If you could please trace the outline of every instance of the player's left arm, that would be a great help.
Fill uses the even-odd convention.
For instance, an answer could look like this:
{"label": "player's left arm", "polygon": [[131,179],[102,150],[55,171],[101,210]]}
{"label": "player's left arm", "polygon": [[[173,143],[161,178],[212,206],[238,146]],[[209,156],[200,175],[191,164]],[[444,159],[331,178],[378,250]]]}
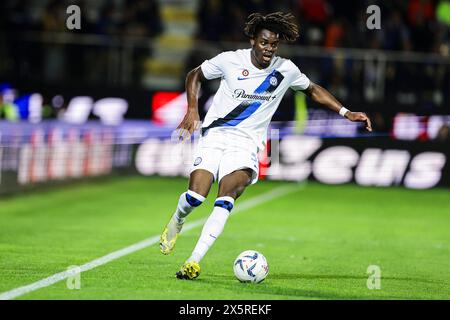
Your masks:
{"label": "player's left arm", "polygon": [[324,88],[317,84],[310,82],[309,87],[303,91],[306,95],[314,101],[329,108],[330,109],[340,114],[346,118],[351,121],[358,122],[364,122],[366,130],[370,132],[372,131],[371,121],[369,117],[365,113],[361,112],[353,112],[343,107],[343,105],[328,91]]}

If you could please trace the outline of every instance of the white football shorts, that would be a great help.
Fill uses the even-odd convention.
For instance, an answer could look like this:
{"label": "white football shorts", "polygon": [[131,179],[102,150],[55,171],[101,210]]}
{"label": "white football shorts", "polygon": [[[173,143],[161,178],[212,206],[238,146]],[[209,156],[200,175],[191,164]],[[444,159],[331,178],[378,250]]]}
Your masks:
{"label": "white football shorts", "polygon": [[253,140],[243,133],[229,127],[227,128],[211,128],[200,138],[194,154],[193,163],[190,172],[200,169],[206,170],[212,173],[215,181],[219,181],[225,176],[237,170],[246,168],[250,168],[253,172],[251,184],[256,183],[258,179],[259,165],[257,153],[257,146]]}

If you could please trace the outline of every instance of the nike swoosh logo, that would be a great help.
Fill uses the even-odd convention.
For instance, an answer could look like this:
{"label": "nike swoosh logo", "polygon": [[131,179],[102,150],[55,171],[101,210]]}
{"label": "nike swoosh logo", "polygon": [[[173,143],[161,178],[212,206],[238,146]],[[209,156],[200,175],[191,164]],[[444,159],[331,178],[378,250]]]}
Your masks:
{"label": "nike swoosh logo", "polygon": [[244,78],[238,77],[237,80],[247,80],[251,78]]}

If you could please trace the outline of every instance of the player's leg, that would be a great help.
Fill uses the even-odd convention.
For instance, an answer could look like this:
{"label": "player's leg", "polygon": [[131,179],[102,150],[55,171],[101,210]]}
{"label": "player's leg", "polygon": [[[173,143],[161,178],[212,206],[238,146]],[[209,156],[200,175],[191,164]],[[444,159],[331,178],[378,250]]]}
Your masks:
{"label": "player's leg", "polygon": [[179,198],[177,207],[168,224],[165,228],[161,236],[160,243],[160,249],[163,254],[168,254],[172,252],[179,234],[186,218],[191,212],[203,202],[208,194],[214,180],[216,179],[221,157],[223,153],[219,139],[213,134],[202,137],[198,143],[193,162],[191,167],[191,171],[188,190],[182,194]]}
{"label": "player's leg", "polygon": [[218,195],[214,204],[214,208],[204,226],[199,240],[189,260],[193,260],[199,262],[203,258],[207,251],[212,245],[217,237],[220,235],[233,208],[235,200],[243,193],[245,189],[252,181],[252,170],[248,169],[242,169],[231,173],[222,178],[219,184],[219,188]]}
{"label": "player's leg", "polygon": [[223,197],[230,197],[235,200],[241,196],[247,186],[251,184],[254,176],[254,171],[249,168],[242,168],[244,169],[237,170],[225,176],[220,180],[218,194],[218,198]]}
{"label": "player's leg", "polygon": [[173,216],[177,223],[184,223],[186,217],[197,207],[202,204],[206,197],[207,197],[214,179],[213,173],[203,169],[199,169],[192,172],[190,176],[189,182],[189,186],[188,190],[181,195],[176,211]]}
{"label": "player's leg", "polygon": [[160,239],[160,251],[164,254],[169,254],[173,251],[178,235],[181,231],[186,218],[195,208],[201,205],[207,196],[214,180],[214,177],[212,173],[203,169],[198,169],[191,172],[188,190],[180,195],[176,209],[169,222],[164,229]]}
{"label": "player's leg", "polygon": [[235,171],[225,176],[220,180],[219,187],[218,196],[215,202],[213,211],[207,220],[204,226],[200,237],[190,257],[177,274],[177,278],[188,279],[193,279],[199,276],[200,268],[199,263],[213,243],[222,232],[229,216],[234,205],[234,201],[243,193],[245,189],[252,181],[253,171],[247,168]]}

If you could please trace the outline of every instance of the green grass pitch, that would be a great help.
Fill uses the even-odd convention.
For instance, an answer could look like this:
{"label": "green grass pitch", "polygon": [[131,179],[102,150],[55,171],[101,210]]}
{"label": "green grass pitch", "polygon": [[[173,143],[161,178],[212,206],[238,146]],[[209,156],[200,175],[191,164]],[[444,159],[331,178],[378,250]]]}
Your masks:
{"label": "green grass pitch", "polygon": [[[224,299],[436,299],[450,299],[450,198],[448,189],[440,189],[419,191],[400,188],[366,188],[353,185],[329,186],[316,183],[300,184],[262,181],[247,189],[235,206],[280,188],[292,188],[291,192],[232,214],[222,234],[201,263],[202,271],[200,277],[193,281],[175,279],[175,273],[190,254],[200,234],[201,225],[185,232],[179,237],[174,253],[168,256],[160,254],[157,243],[81,274],[81,289],[69,290],[65,280],[21,296],[16,299]],[[188,181],[182,178],[136,177],[122,177],[81,183],[61,188],[0,199],[0,293],[29,284],[65,270],[71,265],[81,265],[147,238],[158,236],[174,210],[180,193],[184,192]],[[238,253],[248,249],[254,249],[262,252],[268,259],[270,271],[266,280],[259,284],[241,284],[234,278],[232,264]],[[214,187],[205,203],[188,217],[188,223],[208,216],[218,187]],[[381,288],[371,290],[367,288],[368,265],[378,265],[381,271]]]}

